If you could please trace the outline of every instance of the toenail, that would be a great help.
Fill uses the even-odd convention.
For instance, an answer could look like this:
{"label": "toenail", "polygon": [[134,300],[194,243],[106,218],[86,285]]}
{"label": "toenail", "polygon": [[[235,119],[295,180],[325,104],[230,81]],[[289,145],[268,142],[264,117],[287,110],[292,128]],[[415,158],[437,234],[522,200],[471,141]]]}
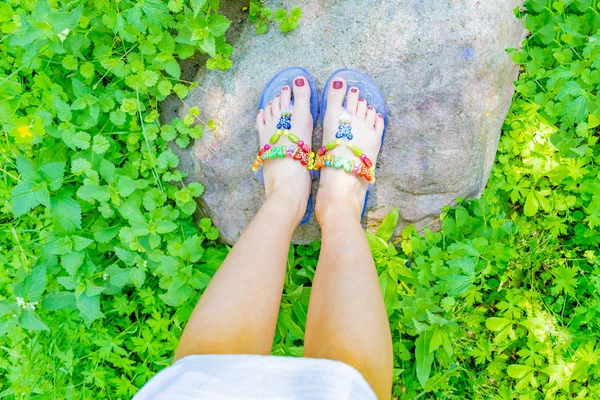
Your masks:
{"label": "toenail", "polygon": [[372,106],[368,106],[369,111],[370,110],[373,110],[375,108]]}
{"label": "toenail", "polygon": [[300,78],[301,79],[296,79],[295,81],[295,85],[299,87],[305,86],[304,85],[304,79]]}
{"label": "toenail", "polygon": [[358,92],[358,89],[356,88],[351,88],[351,92],[354,93]]}
{"label": "toenail", "polygon": [[377,114],[379,118],[383,118],[383,115],[380,113]]}
{"label": "toenail", "polygon": [[281,89],[283,90],[287,90],[290,89],[286,86],[285,86]]}
{"label": "toenail", "polygon": [[359,98],[360,103],[361,102],[365,101],[365,99],[363,98]]}
{"label": "toenail", "polygon": [[343,82],[341,81],[334,81],[332,87],[335,89],[341,89],[343,86]]}
{"label": "toenail", "polygon": [[268,102],[268,105],[272,105],[272,102]]}
{"label": "toenail", "polygon": [[280,97],[280,94],[276,94],[275,98],[276,97]]}

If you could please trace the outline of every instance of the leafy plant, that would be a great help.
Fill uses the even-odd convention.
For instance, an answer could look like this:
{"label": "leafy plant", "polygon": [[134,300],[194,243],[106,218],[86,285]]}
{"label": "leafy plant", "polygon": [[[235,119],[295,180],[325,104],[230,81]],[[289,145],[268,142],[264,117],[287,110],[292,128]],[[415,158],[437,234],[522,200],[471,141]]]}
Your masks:
{"label": "leafy plant", "polygon": [[208,218],[201,219],[198,227],[191,216],[197,211],[196,200],[205,188],[199,183],[184,184],[185,174],[176,169],[180,161],[167,144],[172,141],[182,148],[202,135],[204,125],[197,108],[190,108],[188,115],[169,124],[159,123],[158,102],[170,95],[185,98],[190,86],[180,80],[181,72],[178,61],[199,52],[209,54],[208,68],[228,69],[232,48],[223,37],[231,22],[218,13],[219,1],[98,1],[67,3],[43,0],[35,2],[8,1],[0,4],[0,26],[4,36],[0,45],[0,121],[3,130],[1,179],[0,260],[0,341],[3,354],[0,369],[2,397],[25,398],[40,394],[49,397],[129,397],[170,358],[181,329],[197,299],[228,250],[216,241],[219,233]]}
{"label": "leafy plant", "polygon": [[249,20],[256,25],[256,33],[263,34],[268,31],[269,24],[274,21],[278,23],[280,31],[286,33],[291,31],[297,28],[300,19],[302,15],[302,10],[298,7],[294,8],[288,13],[285,9],[279,8],[274,14],[271,8],[264,6],[262,0],[251,0],[248,8],[249,14]]}

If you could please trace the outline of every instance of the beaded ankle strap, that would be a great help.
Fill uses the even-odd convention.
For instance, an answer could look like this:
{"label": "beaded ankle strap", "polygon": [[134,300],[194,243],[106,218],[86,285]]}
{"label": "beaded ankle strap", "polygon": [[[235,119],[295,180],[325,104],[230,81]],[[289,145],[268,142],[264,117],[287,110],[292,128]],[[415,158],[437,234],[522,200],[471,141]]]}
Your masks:
{"label": "beaded ankle strap", "polygon": [[[252,167],[252,171],[258,171],[265,160],[277,158],[290,157],[300,162],[303,166],[308,166],[311,161],[311,153],[314,160],[314,154],[311,150],[311,148],[290,131],[291,127],[291,113],[285,111],[281,116],[276,128],[276,132],[271,137],[268,144],[266,144],[260,149]],[[294,144],[289,146],[274,146],[279,140],[281,136],[285,136]]]}
{"label": "beaded ankle strap", "polygon": [[[375,167],[373,163],[361,149],[354,145],[352,141],[353,137],[350,124],[352,121],[340,119],[340,124],[336,135],[336,139],[320,148],[317,152],[309,156],[309,163],[308,168],[311,170],[318,170],[327,167],[332,167],[336,169],[344,169],[346,172],[355,174],[359,177],[361,177],[372,183],[375,181],[374,171]],[[360,159],[360,162],[350,158],[338,155],[326,154],[343,143],[343,139],[348,139],[346,145],[352,152],[356,156]]]}

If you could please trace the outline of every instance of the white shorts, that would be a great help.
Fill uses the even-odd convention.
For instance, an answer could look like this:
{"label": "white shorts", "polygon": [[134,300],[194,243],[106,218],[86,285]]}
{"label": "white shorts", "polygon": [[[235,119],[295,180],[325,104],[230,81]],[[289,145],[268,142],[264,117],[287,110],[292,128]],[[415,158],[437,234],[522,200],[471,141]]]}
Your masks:
{"label": "white shorts", "polygon": [[134,396],[134,400],[157,399],[173,399],[238,400],[242,399],[275,400],[377,400],[376,396],[362,375],[356,369],[342,362],[324,359],[250,355],[191,355],[183,358],[157,374]]}

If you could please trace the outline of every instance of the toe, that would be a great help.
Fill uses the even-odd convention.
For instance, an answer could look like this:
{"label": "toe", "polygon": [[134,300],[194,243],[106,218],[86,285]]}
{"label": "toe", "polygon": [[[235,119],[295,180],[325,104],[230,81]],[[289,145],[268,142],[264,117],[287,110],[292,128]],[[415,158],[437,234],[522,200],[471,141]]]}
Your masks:
{"label": "toe", "polygon": [[270,124],[274,121],[273,110],[273,103],[271,102],[269,102],[266,107],[264,111],[264,120],[266,124]]}
{"label": "toe", "polygon": [[281,96],[280,94],[276,94],[272,101],[273,113],[273,114],[276,119],[280,117],[281,111],[280,100]]}
{"label": "toe", "polygon": [[359,95],[359,89],[355,87],[351,87],[348,92],[347,99],[347,103],[346,107],[349,113],[353,115],[356,113],[358,103]]}
{"label": "toe", "polygon": [[373,129],[376,120],[376,116],[377,114],[374,106],[370,105],[367,107],[367,111],[366,120],[367,128],[372,129]]}
{"label": "toe", "polygon": [[359,98],[358,103],[356,114],[357,117],[361,118],[365,118],[367,109],[367,103],[365,99],[363,98]]}
{"label": "toe", "polygon": [[383,115],[384,114],[378,113],[376,118],[375,125],[376,134],[381,135],[383,134],[384,126],[385,128],[385,123]]}
{"label": "toe", "polygon": [[335,77],[331,82],[327,92],[327,113],[333,112],[332,117],[337,120],[342,111],[342,107],[344,99],[346,92],[346,83],[344,79],[339,77]]}
{"label": "toe", "polygon": [[281,92],[281,96],[280,100],[281,110],[283,112],[289,111],[289,107],[291,100],[291,94],[292,94],[290,86],[286,85],[282,87]]}
{"label": "toe", "polygon": [[294,107],[296,108],[300,107],[305,108],[303,107],[310,108],[310,101],[311,91],[310,87],[306,78],[302,76],[297,76],[293,82],[293,89]]}
{"label": "toe", "polygon": [[264,127],[265,124],[264,115],[265,114],[263,109],[260,109],[256,117],[256,121],[257,131],[258,129],[260,133]]}

